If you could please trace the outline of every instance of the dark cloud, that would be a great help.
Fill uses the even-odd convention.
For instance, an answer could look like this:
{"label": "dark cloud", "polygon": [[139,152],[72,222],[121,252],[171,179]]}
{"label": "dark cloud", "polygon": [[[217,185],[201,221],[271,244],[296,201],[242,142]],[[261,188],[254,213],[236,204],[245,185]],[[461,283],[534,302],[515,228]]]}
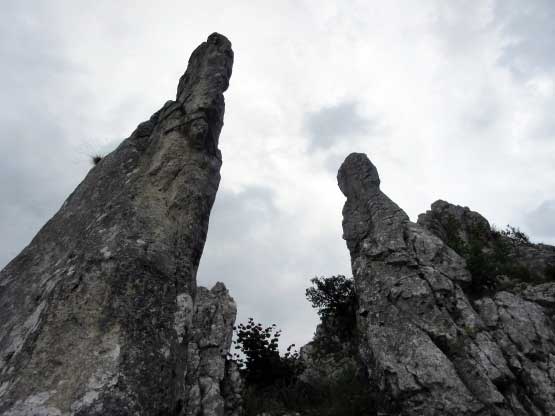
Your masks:
{"label": "dark cloud", "polygon": [[17,4],[6,3],[3,7],[4,24],[0,25],[0,60],[3,64],[0,69],[0,88],[3,92],[0,101],[0,124],[2,128],[0,176],[2,199],[0,206],[0,229],[2,233],[0,240],[0,268],[13,258],[31,239],[38,230],[57,209],[85,172],[83,164],[77,163],[68,139],[61,126],[62,121],[55,116],[57,104],[65,98],[60,95],[65,76],[72,67],[56,53],[59,43],[46,26]]}
{"label": "dark cloud", "polygon": [[555,56],[552,52],[555,48],[555,3],[551,0],[522,1],[518,0],[498,0],[495,4],[494,10],[495,20],[499,25],[503,34],[509,39],[509,43],[505,47],[499,62],[509,67],[516,74],[527,78],[539,72],[555,70]]}
{"label": "dark cloud", "polygon": [[358,112],[356,101],[346,101],[333,106],[321,108],[320,110],[306,114],[304,126],[308,134],[310,150],[322,149],[326,150],[330,148],[339,141],[347,140],[351,139],[355,136],[368,135],[376,128],[375,121],[367,119]]}
{"label": "dark cloud", "polygon": [[555,199],[543,201],[537,208],[530,212],[525,220],[527,226],[530,231],[537,238],[541,240],[542,238],[552,242],[555,241]]}

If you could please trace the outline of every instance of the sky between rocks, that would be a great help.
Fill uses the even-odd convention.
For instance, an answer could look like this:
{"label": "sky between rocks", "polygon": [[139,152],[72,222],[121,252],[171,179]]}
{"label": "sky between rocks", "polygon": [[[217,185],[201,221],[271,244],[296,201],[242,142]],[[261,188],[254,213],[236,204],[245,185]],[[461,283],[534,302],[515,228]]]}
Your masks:
{"label": "sky between rocks", "polygon": [[173,99],[179,77],[184,72],[190,52],[216,30],[232,41],[236,59],[226,103],[225,125],[219,141],[224,160],[221,185],[212,214],[207,244],[198,274],[199,283],[209,286],[221,279],[227,285],[239,306],[239,322],[251,316],[265,324],[276,323],[283,329],[283,342],[303,344],[311,338],[318,319],[303,295],[311,277],[350,273],[349,255],[341,235],[341,211],[344,199],[336,184],[336,171],[346,155],[354,151],[367,153],[380,172],[383,190],[414,219],[439,198],[477,210],[498,226],[517,225],[536,241],[555,244],[555,119],[552,115],[555,101],[555,3],[549,0],[449,1],[304,1],[113,1],[3,0],[0,18],[0,127],[0,186],[0,268],[18,254],[90,170],[90,154],[109,152],[169,99]]}

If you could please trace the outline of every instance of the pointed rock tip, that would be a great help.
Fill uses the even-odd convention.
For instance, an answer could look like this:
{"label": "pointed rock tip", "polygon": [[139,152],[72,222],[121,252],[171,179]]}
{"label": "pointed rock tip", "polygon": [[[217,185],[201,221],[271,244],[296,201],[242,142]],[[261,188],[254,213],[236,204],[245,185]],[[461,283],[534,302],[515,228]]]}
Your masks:
{"label": "pointed rock tip", "polygon": [[232,45],[228,38],[220,33],[214,32],[212,34],[208,36],[207,41],[207,43],[213,44],[218,46],[222,46],[223,48],[227,48],[231,49]]}
{"label": "pointed rock tip", "polygon": [[227,90],[232,71],[234,56],[230,41],[224,36],[215,32],[207,37],[207,41],[198,46],[189,58],[187,69],[180,79],[177,90],[176,100],[186,104],[186,110],[193,112],[200,108],[209,108],[213,103],[213,99]]}
{"label": "pointed rock tip", "polygon": [[376,168],[365,153],[352,153],[346,157],[339,170],[337,177],[339,188],[346,197],[354,196],[365,190],[375,189],[379,189],[380,183],[380,179]]}
{"label": "pointed rock tip", "polygon": [[224,283],[219,281],[214,284],[214,286],[209,290],[212,292],[217,293],[228,292],[228,291]]}

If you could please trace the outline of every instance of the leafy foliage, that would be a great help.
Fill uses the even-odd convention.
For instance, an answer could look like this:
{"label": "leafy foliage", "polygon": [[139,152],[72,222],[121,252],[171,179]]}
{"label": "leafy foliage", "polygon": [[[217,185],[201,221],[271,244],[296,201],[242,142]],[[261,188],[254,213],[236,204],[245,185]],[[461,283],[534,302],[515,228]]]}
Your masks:
{"label": "leafy foliage", "polygon": [[538,279],[527,268],[515,259],[521,246],[531,244],[528,236],[517,228],[507,225],[505,230],[487,230],[479,226],[472,227],[467,230],[467,242],[460,237],[460,226],[456,219],[450,217],[444,227],[446,231],[446,243],[465,259],[467,263],[467,267],[473,277],[470,291],[477,295],[495,290],[499,284],[498,276],[504,276],[521,281],[533,281]]}
{"label": "leafy foliage", "polygon": [[[313,286],[306,289],[305,295],[314,308],[318,310],[322,323],[325,327],[332,328],[332,332],[339,337],[339,341],[352,339],[355,335],[356,331],[356,298],[353,280],[341,275],[327,277],[316,277],[310,280]],[[321,346],[321,349],[329,352],[333,349],[335,343],[330,339],[325,339],[327,345]]]}
{"label": "leafy foliage", "polygon": [[510,225],[507,225],[505,230],[498,231],[501,235],[509,239],[513,245],[530,245],[531,243],[529,237],[523,232],[518,228],[516,228]]}
{"label": "leafy foliage", "polygon": [[[294,345],[289,346],[285,355],[280,355],[278,345],[281,332],[275,325],[266,327],[250,318],[246,324],[241,324],[236,327],[236,347],[242,354],[235,354],[235,358],[239,363],[246,385],[243,394],[243,403],[246,416],[254,416],[263,413],[270,415],[279,415],[290,412],[299,412],[307,416],[346,416],[375,415],[376,396],[372,392],[368,381],[353,368],[345,368],[343,372],[336,377],[323,379],[316,383],[307,383],[299,378],[304,368],[299,358],[299,353],[293,349]],[[312,278],[312,286],[306,290],[306,297],[318,311],[324,325],[329,325],[331,332],[342,331],[338,336],[353,336],[356,326],[355,312],[356,304],[353,281],[342,276]]]}
{"label": "leafy foliage", "polygon": [[290,345],[283,357],[279,352],[279,339],[281,335],[281,331],[277,329],[275,324],[267,327],[255,322],[253,318],[249,318],[247,324],[240,324],[235,327],[237,338],[234,342],[236,347],[242,354],[236,353],[234,357],[238,363],[246,384],[259,388],[280,384],[288,384],[294,381],[302,369],[299,359],[299,352],[293,349],[294,344]]}
{"label": "leafy foliage", "polygon": [[312,306],[318,310],[318,314],[323,318],[333,317],[337,318],[344,317],[350,318],[354,316],[356,301],[353,279],[349,279],[342,275],[316,278],[311,279],[312,287],[306,289],[306,298],[311,302]]}

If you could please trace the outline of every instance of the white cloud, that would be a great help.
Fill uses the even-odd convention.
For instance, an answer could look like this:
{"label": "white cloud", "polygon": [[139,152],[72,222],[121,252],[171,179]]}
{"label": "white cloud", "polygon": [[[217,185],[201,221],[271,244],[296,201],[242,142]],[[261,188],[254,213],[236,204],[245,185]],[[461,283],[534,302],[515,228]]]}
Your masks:
{"label": "white cloud", "polygon": [[525,219],[525,223],[531,232],[540,237],[540,241],[551,244],[555,244],[555,199],[543,200],[536,208],[529,213]]}
{"label": "white cloud", "polygon": [[345,101],[329,107],[324,107],[314,112],[307,113],[305,118],[304,125],[306,133],[309,139],[309,150],[315,150],[320,149],[327,150],[332,147],[338,142],[345,140],[351,140],[355,137],[367,136],[369,139],[375,132],[371,131],[374,123],[360,115],[358,111],[356,102],[352,101]]}

